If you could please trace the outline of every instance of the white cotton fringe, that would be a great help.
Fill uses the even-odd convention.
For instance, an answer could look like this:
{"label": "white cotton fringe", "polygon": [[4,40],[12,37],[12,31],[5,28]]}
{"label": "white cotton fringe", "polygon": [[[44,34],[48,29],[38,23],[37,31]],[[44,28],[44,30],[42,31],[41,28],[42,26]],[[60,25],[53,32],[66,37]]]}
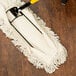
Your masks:
{"label": "white cotton fringe", "polygon": [[[48,50],[46,49],[49,49],[44,47],[46,50],[42,50],[31,48],[30,47],[28,44],[21,36],[11,25],[8,20],[8,18],[5,11],[6,11],[6,9],[10,8],[11,4],[12,1],[14,2],[15,6],[19,6],[18,5],[20,6],[22,4],[21,0],[10,0],[6,0],[6,3],[10,4],[9,5],[9,7],[5,8],[5,7],[1,2],[3,1],[0,1],[0,28],[6,35],[8,37],[13,40],[11,41],[19,50],[21,52],[28,58],[29,62],[33,64],[35,66],[37,67],[35,68],[40,68],[44,69],[47,73],[53,73],[57,68],[58,70],[59,65],[64,63],[66,61],[67,53],[66,49],[65,48],[60,42],[59,38],[50,28],[46,27],[46,23],[41,19],[39,18],[41,17],[37,17],[37,15],[33,13],[34,12],[30,10],[32,9],[26,8],[22,11],[28,16],[26,17],[29,17],[31,20],[31,18],[33,19],[33,23],[34,23],[38,24],[36,25],[40,27],[42,32],[43,32],[43,40],[44,38],[46,42],[47,40],[48,46],[51,48]],[[30,14],[26,14],[27,12]],[[54,48],[52,47],[54,44]],[[23,23],[22,23],[23,25],[25,24]],[[33,36],[33,35],[31,32],[32,36]],[[26,26],[28,26],[27,24]],[[43,47],[43,43],[42,46]],[[3,2],[4,4],[4,1]]]}

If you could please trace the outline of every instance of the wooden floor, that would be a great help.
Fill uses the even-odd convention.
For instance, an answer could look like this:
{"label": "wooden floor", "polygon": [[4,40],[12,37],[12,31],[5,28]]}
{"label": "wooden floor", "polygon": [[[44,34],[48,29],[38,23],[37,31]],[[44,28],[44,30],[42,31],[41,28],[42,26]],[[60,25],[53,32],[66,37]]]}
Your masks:
{"label": "wooden floor", "polygon": [[65,6],[61,5],[60,0],[40,0],[40,2],[30,7],[33,11],[39,15],[47,24],[47,26],[52,28],[52,30],[56,32],[60,37],[62,44],[66,47],[68,51],[68,55],[67,62],[66,62],[62,65],[60,66],[58,70],[57,70],[52,74],[47,74],[44,70],[40,70],[36,69],[33,65],[29,63],[26,57],[16,49],[16,47],[12,44],[10,39],[6,38],[5,34],[0,30],[0,76],[76,76],[76,0],[69,0],[67,4]]}

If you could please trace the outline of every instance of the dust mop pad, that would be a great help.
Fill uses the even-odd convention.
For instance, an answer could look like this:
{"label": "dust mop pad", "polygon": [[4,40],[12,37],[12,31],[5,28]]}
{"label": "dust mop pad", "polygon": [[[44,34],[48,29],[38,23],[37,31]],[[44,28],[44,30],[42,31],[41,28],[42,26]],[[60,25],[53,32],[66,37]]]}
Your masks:
{"label": "dust mop pad", "polygon": [[[23,9],[19,9],[20,6],[22,6],[22,8],[25,6],[22,6],[22,5],[25,5],[25,3],[24,2],[21,2],[21,0],[2,0],[0,1],[0,28],[6,35],[8,37],[13,40],[11,41],[19,49],[19,51],[21,51],[24,55],[27,56],[29,62],[32,63],[34,66],[36,66],[36,68],[42,68],[42,69],[45,69],[45,70],[47,73],[53,73],[55,70],[58,69],[58,68],[60,64],[63,64],[66,61],[66,57],[67,57],[67,52],[65,48],[60,42],[59,37],[56,34],[54,34],[54,32],[50,28],[46,27],[46,23],[42,19],[40,19],[40,17],[37,17],[37,15],[33,13],[33,11],[30,8],[27,7]],[[31,4],[36,3],[32,1],[30,2]],[[12,11],[13,8],[14,12]],[[17,7],[19,8],[17,9]],[[19,11],[18,10],[19,9]],[[35,1],[35,0],[34,1]],[[37,1],[37,0],[36,0]],[[15,11],[16,10],[16,11]]]}

